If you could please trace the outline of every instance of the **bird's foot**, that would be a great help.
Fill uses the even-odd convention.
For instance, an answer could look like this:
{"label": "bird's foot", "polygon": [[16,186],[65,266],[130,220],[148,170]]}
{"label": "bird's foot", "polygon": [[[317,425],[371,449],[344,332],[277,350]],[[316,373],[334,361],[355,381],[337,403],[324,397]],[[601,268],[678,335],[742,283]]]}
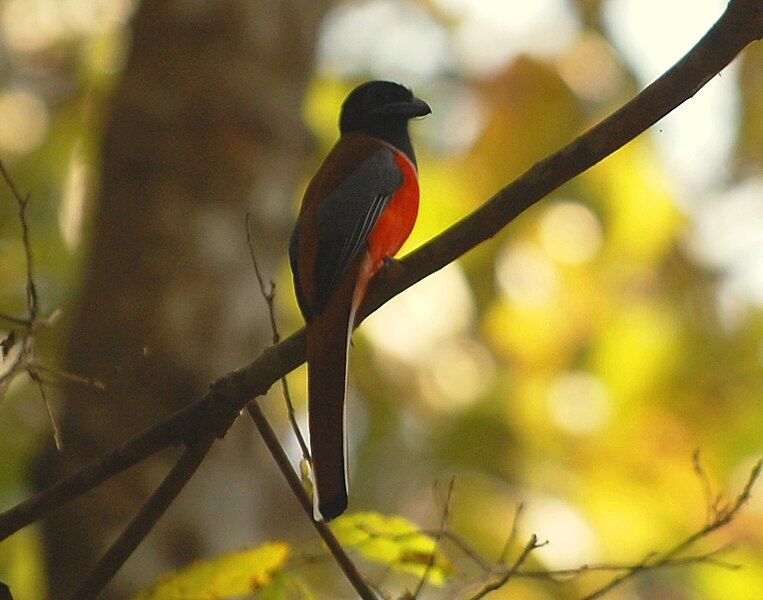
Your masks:
{"label": "bird's foot", "polygon": [[389,274],[391,275],[402,269],[401,265],[400,260],[390,256],[388,256],[383,259],[383,265],[382,269],[385,274]]}

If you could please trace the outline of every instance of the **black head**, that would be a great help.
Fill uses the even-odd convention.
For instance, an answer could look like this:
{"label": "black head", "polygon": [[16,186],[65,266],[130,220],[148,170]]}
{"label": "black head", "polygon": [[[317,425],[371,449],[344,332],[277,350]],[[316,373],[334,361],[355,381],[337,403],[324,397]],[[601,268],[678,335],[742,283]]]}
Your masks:
{"label": "black head", "polygon": [[412,118],[430,114],[431,110],[427,103],[415,97],[410,89],[399,84],[386,81],[370,81],[357,87],[349,94],[342,107],[339,125],[342,134],[358,131],[363,132],[388,142],[407,153],[413,161],[413,155],[407,131],[407,123]]}

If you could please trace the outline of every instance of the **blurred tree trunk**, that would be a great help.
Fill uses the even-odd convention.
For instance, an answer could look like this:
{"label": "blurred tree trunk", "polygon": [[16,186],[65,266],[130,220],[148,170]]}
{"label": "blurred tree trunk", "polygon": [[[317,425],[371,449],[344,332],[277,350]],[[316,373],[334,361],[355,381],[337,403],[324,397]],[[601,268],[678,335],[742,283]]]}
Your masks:
{"label": "blurred tree trunk", "polygon": [[[310,144],[301,116],[301,105],[312,68],[316,33],[328,1],[300,0],[168,0],[142,3],[135,18],[133,46],[122,82],[115,93],[106,123],[99,204],[92,228],[91,248],[79,304],[74,313],[66,369],[107,380],[108,390],[102,394],[78,387],[69,390],[62,424],[67,444],[63,455],[49,450],[39,461],[37,480],[42,487],[199,396],[214,378],[254,357],[270,337],[245,244],[244,216],[249,209],[254,213],[257,246],[265,273],[274,273],[285,253],[296,191]],[[256,542],[262,529],[283,524],[284,487],[267,460],[260,460],[260,447],[246,423],[239,423],[219,445],[155,531],[124,568],[108,597],[120,597],[161,573],[202,554],[209,555]],[[51,596],[61,598],[77,584],[156,485],[173,453],[129,473],[51,516],[45,525]]]}

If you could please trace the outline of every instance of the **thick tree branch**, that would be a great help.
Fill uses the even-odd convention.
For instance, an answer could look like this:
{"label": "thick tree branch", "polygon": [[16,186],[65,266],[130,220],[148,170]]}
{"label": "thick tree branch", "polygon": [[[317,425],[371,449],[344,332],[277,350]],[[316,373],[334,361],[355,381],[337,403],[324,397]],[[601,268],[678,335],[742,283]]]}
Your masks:
{"label": "thick tree branch", "polygon": [[[693,95],[732,60],[746,45],[763,36],[763,0],[732,0],[723,15],[693,49],[666,73],[619,110],[554,154],[534,166],[512,183],[498,192],[482,207],[375,279],[360,313],[363,318],[407,288],[443,267],[498,232],[518,215],[552,191],[623,146]],[[105,480],[169,445],[183,443],[211,430],[221,437],[251,398],[264,394],[276,381],[305,361],[305,338],[303,329],[267,349],[252,363],[220,378],[203,399],[144,432],[123,446],[38,495],[0,515],[0,540],[37,519],[50,510],[86,492]]]}

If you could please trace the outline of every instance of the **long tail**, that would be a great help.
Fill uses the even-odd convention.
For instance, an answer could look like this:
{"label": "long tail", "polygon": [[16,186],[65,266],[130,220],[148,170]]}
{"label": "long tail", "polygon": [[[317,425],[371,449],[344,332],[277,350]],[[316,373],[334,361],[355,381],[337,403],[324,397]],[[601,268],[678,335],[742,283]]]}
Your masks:
{"label": "long tail", "polygon": [[351,332],[350,321],[353,317],[349,297],[347,302],[337,301],[307,326],[308,400],[309,426],[312,463],[315,480],[316,506],[321,517],[327,521],[341,514],[347,507],[346,443],[345,422],[345,399],[347,376],[347,364],[349,337]]}

